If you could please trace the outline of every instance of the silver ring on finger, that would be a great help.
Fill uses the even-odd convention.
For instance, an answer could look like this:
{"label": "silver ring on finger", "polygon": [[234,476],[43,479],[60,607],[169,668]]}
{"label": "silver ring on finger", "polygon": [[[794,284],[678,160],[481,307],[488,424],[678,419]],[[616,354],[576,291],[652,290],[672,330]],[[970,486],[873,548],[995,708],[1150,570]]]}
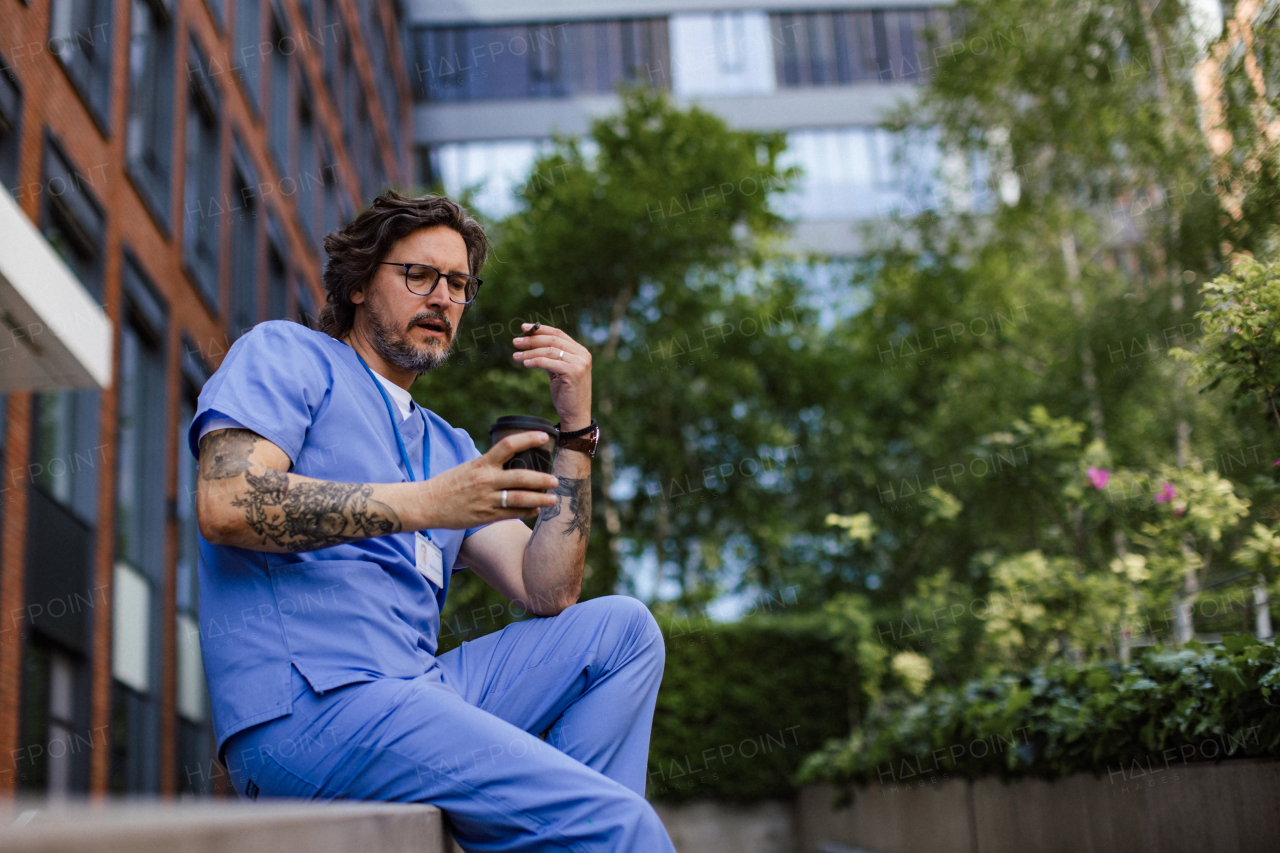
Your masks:
{"label": "silver ring on finger", "polygon": [[507,490],[503,490],[501,494],[501,498],[502,508],[507,508],[507,494],[508,494]]}
{"label": "silver ring on finger", "polygon": [[557,359],[559,360],[563,360],[564,353],[564,349],[560,349],[558,353]]}

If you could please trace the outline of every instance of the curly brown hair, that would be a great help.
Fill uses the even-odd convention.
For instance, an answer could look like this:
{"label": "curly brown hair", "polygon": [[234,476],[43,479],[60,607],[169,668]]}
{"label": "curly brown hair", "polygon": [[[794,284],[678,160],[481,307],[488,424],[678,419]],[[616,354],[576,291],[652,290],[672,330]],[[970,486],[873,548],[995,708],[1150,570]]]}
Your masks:
{"label": "curly brown hair", "polygon": [[404,196],[393,190],[387,190],[373,200],[373,204],[343,228],[325,237],[324,248],[329,258],[322,276],[327,301],[318,318],[319,330],[341,340],[350,330],[354,321],[356,307],[350,296],[369,282],[394,243],[417,230],[442,225],[456,231],[463,239],[466,246],[470,273],[477,276],[488,254],[488,241],[482,228],[462,206],[446,197],[430,194],[418,197]]}

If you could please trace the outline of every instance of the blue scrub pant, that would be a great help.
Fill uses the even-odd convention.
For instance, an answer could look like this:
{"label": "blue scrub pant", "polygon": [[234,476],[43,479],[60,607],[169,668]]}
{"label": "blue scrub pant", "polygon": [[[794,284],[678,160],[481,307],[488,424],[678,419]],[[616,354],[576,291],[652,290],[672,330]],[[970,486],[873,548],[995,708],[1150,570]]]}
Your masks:
{"label": "blue scrub pant", "polygon": [[226,742],[225,755],[231,779],[240,796],[427,802],[442,808],[460,845],[467,851],[675,851],[663,826],[644,796],[651,724],[665,656],[662,634],[648,609],[638,599],[608,596],[573,604],[555,617],[531,618],[475,640],[435,659],[428,671],[414,678],[383,678],[315,694],[293,667],[293,714],[236,733]]}

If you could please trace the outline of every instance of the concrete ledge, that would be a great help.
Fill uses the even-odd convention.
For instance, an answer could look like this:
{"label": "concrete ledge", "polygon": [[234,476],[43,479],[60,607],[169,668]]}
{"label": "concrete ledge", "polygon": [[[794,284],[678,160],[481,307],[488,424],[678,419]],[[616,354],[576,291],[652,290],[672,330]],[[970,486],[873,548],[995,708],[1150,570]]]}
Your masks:
{"label": "concrete ledge", "polygon": [[833,811],[834,789],[817,785],[801,791],[797,806],[802,853],[848,846],[881,853],[1008,853],[1031,850],[1040,853],[1157,853],[1247,853],[1280,850],[1280,761],[1265,759],[1236,759],[1218,763],[1150,764],[1119,768],[1109,777],[1080,774],[1052,782],[1024,780],[1007,784],[995,779],[938,781],[921,785],[864,786],[856,788],[851,807]]}
{"label": "concrete ledge", "polygon": [[440,810],[430,805],[362,802],[319,803],[279,800],[257,804],[229,801],[169,803],[139,800],[59,805],[21,801],[0,806],[0,853],[450,853],[457,850],[445,831]]}

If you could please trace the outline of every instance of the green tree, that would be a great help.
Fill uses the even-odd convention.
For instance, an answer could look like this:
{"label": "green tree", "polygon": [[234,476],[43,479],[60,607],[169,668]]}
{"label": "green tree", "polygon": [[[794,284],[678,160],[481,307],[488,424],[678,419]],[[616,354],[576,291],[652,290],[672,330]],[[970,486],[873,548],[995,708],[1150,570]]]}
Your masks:
{"label": "green tree", "polygon": [[[477,435],[499,414],[522,411],[548,415],[544,377],[525,374],[508,357],[521,319],[562,326],[593,351],[594,401],[603,436],[595,468],[594,519],[584,594],[589,597],[618,589],[623,559],[648,557],[679,587],[682,605],[695,609],[728,588],[726,563],[781,568],[779,552],[795,528],[788,512],[799,497],[791,493],[805,463],[801,414],[822,394],[820,378],[809,365],[819,337],[800,282],[776,256],[787,225],[773,210],[770,199],[787,188],[796,174],[778,165],[785,139],[779,134],[732,130],[720,119],[697,108],[677,109],[660,93],[638,90],[626,93],[620,113],[594,122],[588,140],[558,139],[519,190],[520,210],[494,226],[493,260],[449,376],[425,375],[414,392]],[[488,593],[468,592],[465,579],[459,585],[458,607],[490,606]]]}
{"label": "green tree", "polygon": [[1280,391],[1280,264],[1262,264],[1248,257],[1241,257],[1230,274],[1220,276],[1203,287],[1204,307],[1197,315],[1203,333],[1194,356],[1183,349],[1176,354],[1193,362],[1197,378],[1206,382],[1203,390],[1211,390],[1225,382],[1237,404],[1251,410],[1268,412],[1280,428],[1280,409],[1277,405],[1277,395]]}

